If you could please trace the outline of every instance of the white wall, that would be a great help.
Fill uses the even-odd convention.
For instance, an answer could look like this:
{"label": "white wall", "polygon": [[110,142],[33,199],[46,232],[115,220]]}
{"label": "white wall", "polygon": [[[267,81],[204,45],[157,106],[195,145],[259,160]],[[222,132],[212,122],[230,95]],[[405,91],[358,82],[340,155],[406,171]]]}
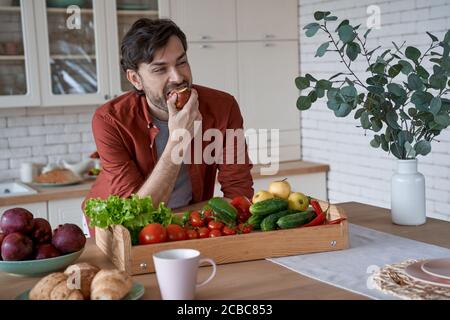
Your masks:
{"label": "white wall", "polygon": [[[368,130],[365,136],[364,131],[356,126],[360,122],[353,119],[353,113],[346,118],[336,118],[323,100],[314,104],[310,110],[301,113],[302,156],[304,160],[322,162],[330,165],[328,185],[329,197],[332,202],[355,201],[386,207],[390,207],[390,178],[395,166],[395,157],[379,149],[374,149],[369,145],[373,132]],[[314,11],[330,11],[339,17],[339,21],[347,17],[352,25],[361,24],[362,32],[366,30],[367,9],[368,5],[378,5],[381,10],[381,29],[370,31],[368,45],[371,49],[382,44],[379,54],[385,49],[392,47],[391,41],[417,46],[423,53],[431,41],[424,31],[428,31],[442,39],[445,32],[450,26],[450,0],[361,0],[357,1],[343,0],[299,0],[300,46],[300,74],[310,73],[320,78],[326,78],[346,68],[339,61],[336,53],[328,52],[321,58],[313,58],[318,45],[327,40],[324,36],[307,38],[302,29],[306,24],[314,21],[313,15]],[[427,215],[450,221],[450,129],[446,129],[437,139],[441,141],[432,143],[432,153],[425,157],[419,156],[419,169],[426,177]],[[360,63],[353,63],[360,76],[367,66],[359,57]]]}

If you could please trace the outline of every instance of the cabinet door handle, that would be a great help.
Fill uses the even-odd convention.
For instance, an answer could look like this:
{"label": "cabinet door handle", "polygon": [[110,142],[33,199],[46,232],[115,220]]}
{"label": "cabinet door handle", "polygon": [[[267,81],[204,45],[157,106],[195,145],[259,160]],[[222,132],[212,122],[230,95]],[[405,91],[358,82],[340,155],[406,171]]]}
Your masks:
{"label": "cabinet door handle", "polygon": [[276,45],[273,43],[264,43],[264,47],[272,47]]}
{"label": "cabinet door handle", "polygon": [[199,48],[205,49],[213,47],[212,46],[207,44],[203,44],[199,46],[201,47]]}
{"label": "cabinet door handle", "polygon": [[110,99],[110,95],[106,94],[105,94],[104,98],[105,100],[109,100]]}
{"label": "cabinet door handle", "polygon": [[275,38],[275,35],[271,34],[264,34],[264,38],[267,39]]}
{"label": "cabinet door handle", "polygon": [[206,40],[211,38],[207,35],[202,35],[201,38],[201,40]]}

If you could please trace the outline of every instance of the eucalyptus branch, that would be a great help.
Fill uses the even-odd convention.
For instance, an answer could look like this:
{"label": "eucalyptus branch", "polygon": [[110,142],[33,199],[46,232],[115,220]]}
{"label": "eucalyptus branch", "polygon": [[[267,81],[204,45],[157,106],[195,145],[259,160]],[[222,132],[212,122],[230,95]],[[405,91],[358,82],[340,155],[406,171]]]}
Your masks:
{"label": "eucalyptus branch", "polygon": [[341,62],[344,63],[347,68],[350,72],[355,78],[359,83],[360,85],[366,89],[368,89],[356,75],[347,63],[344,58],[344,54],[340,51],[332,35],[326,27],[326,25],[324,25],[321,29],[325,31],[333,44],[338,51],[339,54],[341,58]]}
{"label": "eucalyptus branch", "polygon": [[365,46],[366,41],[362,42],[358,34],[357,38],[364,52],[363,56],[365,57],[370,71],[372,76],[374,75],[372,70],[370,66],[370,60],[368,56],[368,52],[366,47]]}

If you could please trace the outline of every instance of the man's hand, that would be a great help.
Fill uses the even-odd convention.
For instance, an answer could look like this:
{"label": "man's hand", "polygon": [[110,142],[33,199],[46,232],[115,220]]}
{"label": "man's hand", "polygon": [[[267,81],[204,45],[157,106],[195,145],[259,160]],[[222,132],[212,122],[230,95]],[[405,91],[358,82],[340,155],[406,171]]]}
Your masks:
{"label": "man's hand", "polygon": [[192,139],[194,136],[194,121],[201,121],[202,117],[199,111],[198,92],[194,89],[192,89],[190,97],[185,106],[180,110],[176,109],[175,103],[177,98],[176,94],[172,95],[167,101],[168,108],[169,112],[169,117],[168,124],[169,132],[171,136],[177,129],[184,129],[188,131]]}

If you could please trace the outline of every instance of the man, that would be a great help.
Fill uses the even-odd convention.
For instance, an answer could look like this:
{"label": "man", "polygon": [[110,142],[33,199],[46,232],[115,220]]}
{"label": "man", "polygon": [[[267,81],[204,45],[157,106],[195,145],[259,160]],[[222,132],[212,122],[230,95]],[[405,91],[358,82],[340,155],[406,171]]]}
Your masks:
{"label": "man", "polygon": [[[188,133],[191,138],[213,128],[220,130],[224,137],[227,129],[243,129],[243,121],[238,105],[233,96],[221,91],[192,84],[192,76],[186,53],[187,47],[185,34],[170,20],[164,19],[159,20],[141,19],[135,22],[123,39],[121,47],[122,67],[135,90],[108,102],[96,110],[92,121],[94,138],[101,161],[102,169],[86,198],[106,198],[111,194],[128,197],[132,194],[142,196],[151,196],[153,203],[165,202],[171,209],[210,199],[213,195],[216,175],[225,197],[230,198],[241,194],[251,198],[253,194],[253,183],[250,170],[252,168],[244,142],[244,163],[236,163],[236,158],[217,163],[207,164],[202,158],[200,163],[188,163],[173,161],[174,154],[180,153],[180,144],[172,137],[181,130]],[[191,88],[191,94],[185,106],[181,109],[176,109],[177,94],[170,95],[173,89]],[[187,152],[195,153],[193,139],[189,146],[181,148],[181,156]],[[201,123],[202,132],[194,132],[194,121]],[[207,143],[200,143],[201,152],[207,147]],[[226,145],[224,141],[222,153],[227,154]],[[235,145],[235,154],[240,153]]]}

